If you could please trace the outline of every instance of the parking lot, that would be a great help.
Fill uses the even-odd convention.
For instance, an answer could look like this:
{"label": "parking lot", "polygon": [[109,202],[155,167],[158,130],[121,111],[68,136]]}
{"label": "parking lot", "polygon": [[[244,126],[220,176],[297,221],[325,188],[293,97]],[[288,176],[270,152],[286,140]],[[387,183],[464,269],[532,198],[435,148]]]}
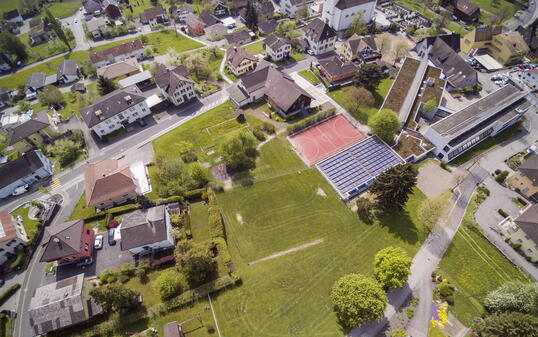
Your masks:
{"label": "parking lot", "polygon": [[58,265],[56,279],[59,280],[83,273],[85,274],[85,277],[91,277],[99,275],[103,270],[119,266],[126,263],[134,263],[135,261],[134,256],[128,251],[121,251],[119,241],[117,241],[115,245],[110,246],[107,239],[107,232],[97,234],[103,235],[103,245],[102,249],[96,250],[94,248],[93,260],[94,262],[88,266],[78,266],[74,264],[59,266]]}

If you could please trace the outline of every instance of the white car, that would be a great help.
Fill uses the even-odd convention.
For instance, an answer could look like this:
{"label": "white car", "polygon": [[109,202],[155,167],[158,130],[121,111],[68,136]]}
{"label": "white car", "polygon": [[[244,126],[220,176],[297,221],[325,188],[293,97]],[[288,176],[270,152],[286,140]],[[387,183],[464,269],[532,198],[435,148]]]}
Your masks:
{"label": "white car", "polygon": [[101,249],[103,246],[103,235],[98,235],[95,237],[94,244],[94,248],[97,249]]}
{"label": "white car", "polygon": [[314,52],[310,49],[308,49],[307,52],[307,54],[313,56],[314,54]]}
{"label": "white car", "polygon": [[29,184],[26,184],[25,185],[17,187],[12,193],[13,197],[14,196],[20,195],[28,191]]}

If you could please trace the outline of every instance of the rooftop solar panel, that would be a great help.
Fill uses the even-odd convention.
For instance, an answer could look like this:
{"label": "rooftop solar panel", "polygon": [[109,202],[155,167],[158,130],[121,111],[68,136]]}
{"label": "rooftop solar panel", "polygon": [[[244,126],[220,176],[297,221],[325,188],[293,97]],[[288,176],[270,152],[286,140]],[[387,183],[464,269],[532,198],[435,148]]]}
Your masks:
{"label": "rooftop solar panel", "polygon": [[393,150],[376,136],[372,136],[355,144],[336,154],[318,163],[316,166],[324,176],[328,179],[331,184],[344,199],[350,198],[364,190],[375,178],[375,177],[391,167],[404,162]]}

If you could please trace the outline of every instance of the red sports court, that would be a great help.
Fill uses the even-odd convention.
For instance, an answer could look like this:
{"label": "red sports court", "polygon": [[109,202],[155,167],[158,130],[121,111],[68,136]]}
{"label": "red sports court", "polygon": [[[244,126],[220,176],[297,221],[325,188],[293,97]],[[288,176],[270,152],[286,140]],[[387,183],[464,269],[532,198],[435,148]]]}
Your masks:
{"label": "red sports court", "polygon": [[366,137],[361,133],[342,115],[336,115],[330,119],[296,134],[296,135],[289,137],[291,143],[307,165],[311,165],[327,157],[356,142]]}

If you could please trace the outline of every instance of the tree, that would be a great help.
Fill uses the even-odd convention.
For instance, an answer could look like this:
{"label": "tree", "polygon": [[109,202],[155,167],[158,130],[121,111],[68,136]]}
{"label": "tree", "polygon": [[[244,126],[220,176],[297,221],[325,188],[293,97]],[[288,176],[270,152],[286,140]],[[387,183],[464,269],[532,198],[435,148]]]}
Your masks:
{"label": "tree", "polygon": [[360,219],[367,223],[371,221],[372,212],[374,207],[374,203],[370,200],[366,198],[363,197],[356,199],[357,213]]}
{"label": "tree", "polygon": [[392,143],[396,133],[400,127],[400,122],[398,116],[394,111],[387,109],[382,109],[374,115],[369,119],[368,123],[373,133],[377,134],[381,138],[388,143]]}
{"label": "tree", "polygon": [[477,334],[480,337],[538,337],[538,317],[513,311],[512,313],[505,313],[489,315],[486,318],[477,320],[473,325],[473,332]]}
{"label": "tree", "polygon": [[420,221],[429,231],[433,230],[433,229],[441,217],[445,208],[446,202],[442,196],[439,196],[432,199],[427,199],[422,202],[419,206],[417,210],[417,216]]}
{"label": "tree", "polygon": [[89,61],[83,61],[82,63],[81,61],[80,67],[81,71],[85,77],[89,78],[93,78],[96,77],[96,66],[92,63]]}
{"label": "tree", "polygon": [[500,5],[500,0],[491,0],[491,2],[492,6],[497,7]]}
{"label": "tree", "polygon": [[207,78],[210,76],[211,70],[208,62],[202,53],[193,53],[185,59],[184,63],[189,72],[198,78]]}
{"label": "tree", "polygon": [[30,109],[31,105],[27,99],[25,98],[18,102],[18,112],[20,113],[24,113]]}
{"label": "tree", "polygon": [[244,131],[229,137],[222,142],[219,149],[223,162],[235,168],[241,169],[242,168],[251,168],[254,164],[254,158],[256,154],[256,140],[252,134]]}
{"label": "tree", "polygon": [[161,197],[167,197],[175,195],[182,195],[194,186],[194,181],[191,177],[185,163],[179,158],[173,158],[169,159],[158,155],[155,161],[156,170],[154,176],[157,194]]}
{"label": "tree", "polygon": [[361,123],[366,123],[368,118],[367,114],[360,112],[361,107],[368,107],[372,106],[375,102],[374,97],[371,92],[362,87],[352,87],[347,91],[346,96],[346,101],[345,106],[348,111],[358,118]]}
{"label": "tree", "polygon": [[62,28],[61,24],[52,14],[46,6],[44,9],[49,22],[51,25],[53,30],[58,38],[68,47],[69,51],[71,51],[71,46],[70,46],[68,38]]}
{"label": "tree", "polygon": [[394,56],[395,58],[394,63],[395,65],[396,61],[402,58],[407,55],[409,51],[409,47],[408,43],[404,41],[400,41],[395,45],[394,52]]}
{"label": "tree", "polygon": [[254,8],[251,3],[252,2],[247,2],[247,5],[245,15],[245,24],[249,29],[253,30],[253,31],[257,29],[258,21],[257,14]]}
{"label": "tree", "polygon": [[170,299],[172,297],[178,294],[182,291],[184,279],[184,276],[175,269],[169,269],[159,273],[159,276],[154,280],[152,285],[153,289],[157,292],[162,300]]}
{"label": "tree", "polygon": [[353,81],[355,86],[363,87],[372,92],[377,89],[381,81],[384,77],[384,73],[378,65],[374,63],[366,64],[361,66],[355,75]]}
{"label": "tree", "polygon": [[413,188],[416,184],[418,174],[415,168],[409,164],[404,164],[393,167],[379,175],[369,189],[375,196],[377,204],[381,207],[387,209],[394,208],[401,209],[408,199],[410,194],[413,192]]}
{"label": "tree", "polygon": [[378,38],[376,42],[379,50],[381,54],[386,54],[390,51],[391,47],[391,37],[390,35],[385,33],[386,34],[381,34]]}
{"label": "tree", "polygon": [[41,104],[46,106],[55,105],[61,105],[65,104],[65,99],[61,92],[56,86],[48,85],[43,88],[42,92],[39,93],[38,97]]}
{"label": "tree", "polygon": [[80,144],[77,143],[70,139],[65,138],[56,141],[53,145],[48,145],[48,150],[59,162],[62,167],[64,167],[69,164],[76,160],[79,154],[80,150]]}
{"label": "tree", "polygon": [[402,287],[407,281],[410,271],[410,267],[412,260],[402,248],[396,247],[387,247],[377,252],[374,258],[374,275],[376,279],[382,286],[385,291],[389,291],[393,289]]}
{"label": "tree", "polygon": [[189,169],[189,173],[198,188],[205,186],[208,182],[209,178],[207,170],[203,167],[201,163],[197,162],[194,162],[190,164]]}
{"label": "tree", "polygon": [[118,311],[131,308],[137,305],[137,297],[139,294],[131,289],[119,284],[108,284],[94,288],[89,292],[90,296],[106,311]]}
{"label": "tree", "polygon": [[487,294],[484,304],[485,308],[490,312],[519,312],[538,315],[538,282],[526,283],[518,281],[513,281],[504,284]]}
{"label": "tree", "polygon": [[301,6],[297,11],[297,18],[300,19],[304,19],[308,17],[308,6]]}
{"label": "tree", "polygon": [[97,85],[98,91],[101,96],[103,96],[115,90],[116,88],[116,84],[110,79],[106,78],[102,76],[98,76]]}
{"label": "tree", "polygon": [[275,33],[282,35],[288,39],[293,40],[301,35],[297,30],[296,27],[296,22],[293,20],[286,20],[288,21],[283,21],[279,23],[275,29]]}
{"label": "tree", "polygon": [[428,114],[434,111],[437,107],[437,100],[434,98],[432,98],[426,102],[423,107],[423,111],[427,114]]}
{"label": "tree", "polygon": [[37,11],[39,8],[39,0],[21,0],[19,7],[20,12],[24,15],[25,14],[31,13]]}
{"label": "tree", "polygon": [[19,61],[23,62],[28,58],[28,54],[26,50],[26,46],[22,43],[18,37],[8,32],[4,31],[0,33],[0,49],[3,51],[7,51],[13,55],[15,55]]}
{"label": "tree", "polygon": [[177,243],[175,253],[177,266],[180,266],[186,277],[188,282],[192,284],[199,284],[206,280],[215,270],[215,265],[210,248],[206,243],[193,243],[184,240]]}
{"label": "tree", "polygon": [[338,318],[343,325],[348,328],[357,327],[368,321],[376,321],[383,317],[384,312],[387,302],[387,298],[385,293],[379,284],[372,278],[357,274],[349,274],[340,278],[333,286],[330,297],[332,301]]}
{"label": "tree", "polygon": [[366,34],[367,30],[368,30],[368,26],[364,19],[364,15],[362,11],[360,11],[353,17],[352,21],[346,31],[346,35],[350,36],[354,34],[362,35]]}

